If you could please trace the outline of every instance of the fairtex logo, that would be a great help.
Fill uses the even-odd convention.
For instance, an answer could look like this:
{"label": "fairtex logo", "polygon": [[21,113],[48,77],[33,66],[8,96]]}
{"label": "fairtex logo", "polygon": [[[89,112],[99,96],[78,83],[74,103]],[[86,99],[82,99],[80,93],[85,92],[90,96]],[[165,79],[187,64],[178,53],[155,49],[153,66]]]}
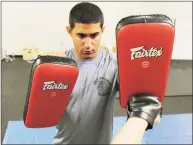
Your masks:
{"label": "fairtex logo", "polygon": [[151,49],[147,50],[146,51],[145,46],[142,46],[138,47],[130,49],[131,53],[131,60],[139,58],[150,57],[160,57],[162,55],[163,51],[162,50],[162,46],[160,49],[152,47]]}
{"label": "fairtex logo", "polygon": [[50,81],[48,82],[44,82],[44,85],[43,90],[66,90],[68,88],[68,84],[60,83],[55,83],[55,81]]}

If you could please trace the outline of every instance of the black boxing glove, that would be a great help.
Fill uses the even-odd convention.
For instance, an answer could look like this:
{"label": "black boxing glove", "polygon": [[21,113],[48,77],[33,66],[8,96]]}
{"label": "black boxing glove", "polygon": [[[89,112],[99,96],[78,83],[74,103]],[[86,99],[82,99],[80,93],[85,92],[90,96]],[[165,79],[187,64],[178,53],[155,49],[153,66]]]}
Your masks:
{"label": "black boxing glove", "polygon": [[145,130],[151,129],[153,128],[154,122],[159,113],[161,113],[162,109],[162,105],[158,97],[147,95],[139,95],[131,98],[131,99],[128,103],[127,112],[128,118],[135,117],[137,117],[146,120],[148,123],[147,129]]}

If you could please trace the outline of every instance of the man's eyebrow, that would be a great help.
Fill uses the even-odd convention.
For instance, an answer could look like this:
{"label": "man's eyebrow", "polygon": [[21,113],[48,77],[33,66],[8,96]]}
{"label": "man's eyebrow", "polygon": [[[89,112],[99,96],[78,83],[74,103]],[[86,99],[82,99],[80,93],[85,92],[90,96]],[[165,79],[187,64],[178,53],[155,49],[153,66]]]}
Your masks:
{"label": "man's eyebrow", "polygon": [[94,32],[96,33],[92,33],[91,35],[95,35],[100,33],[98,32]]}
{"label": "man's eyebrow", "polygon": [[82,35],[86,35],[88,34],[82,33],[77,33],[75,34]]}
{"label": "man's eyebrow", "polygon": [[99,34],[99,32],[95,32],[90,34],[84,33],[75,33],[78,35],[94,35]]}

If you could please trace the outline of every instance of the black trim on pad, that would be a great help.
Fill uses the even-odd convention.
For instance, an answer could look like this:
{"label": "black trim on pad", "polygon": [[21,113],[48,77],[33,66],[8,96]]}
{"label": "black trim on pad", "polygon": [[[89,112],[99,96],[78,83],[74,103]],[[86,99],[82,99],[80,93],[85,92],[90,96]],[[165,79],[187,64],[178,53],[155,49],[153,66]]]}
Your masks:
{"label": "black trim on pad", "polygon": [[124,26],[128,24],[146,23],[167,23],[173,27],[174,27],[173,23],[171,19],[165,15],[159,14],[153,14],[149,15],[134,15],[123,18],[119,21],[116,27],[116,33]]}

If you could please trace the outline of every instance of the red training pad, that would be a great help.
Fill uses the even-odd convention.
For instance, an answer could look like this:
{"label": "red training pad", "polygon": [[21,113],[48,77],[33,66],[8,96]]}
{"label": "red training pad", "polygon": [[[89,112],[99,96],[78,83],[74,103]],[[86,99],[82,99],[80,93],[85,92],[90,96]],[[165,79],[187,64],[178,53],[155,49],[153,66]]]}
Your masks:
{"label": "red training pad", "polygon": [[69,101],[78,76],[79,72],[74,61],[70,59],[66,58],[52,57],[44,56],[37,59],[32,69],[32,74],[30,79],[29,90],[25,106],[24,115],[24,120],[25,126],[30,128],[49,127],[53,126],[58,124],[67,106]]}
{"label": "red training pad", "polygon": [[171,58],[173,49],[174,37],[174,29],[171,21],[168,17],[161,15],[148,15],[144,16],[133,16],[125,18],[120,21],[117,26],[117,33],[116,37],[117,41],[117,48],[118,66],[120,86],[120,103],[123,108],[127,108],[127,103],[130,98],[135,95],[142,94],[147,94],[159,97],[162,103],[163,103],[167,82]]}

